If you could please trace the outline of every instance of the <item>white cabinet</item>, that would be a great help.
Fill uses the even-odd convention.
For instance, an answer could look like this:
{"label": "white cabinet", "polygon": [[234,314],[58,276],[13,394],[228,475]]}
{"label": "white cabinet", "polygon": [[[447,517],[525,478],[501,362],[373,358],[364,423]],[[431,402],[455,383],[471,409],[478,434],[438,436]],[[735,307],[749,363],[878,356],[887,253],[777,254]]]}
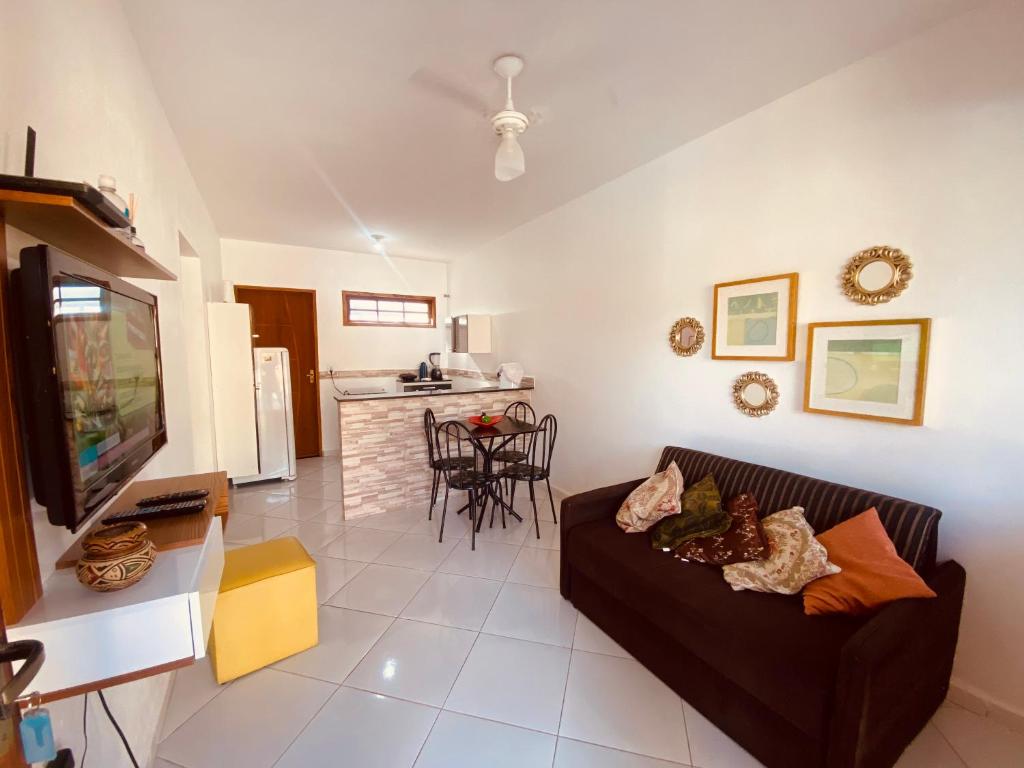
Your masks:
{"label": "white cabinet", "polygon": [[218,470],[226,471],[229,478],[257,475],[259,470],[250,308],[248,304],[234,303],[209,303],[207,307],[210,339],[210,353],[215,432]]}
{"label": "white cabinet", "polygon": [[452,335],[451,340],[452,352],[474,354],[491,352],[491,317],[487,315],[467,315],[456,316],[452,317]]}

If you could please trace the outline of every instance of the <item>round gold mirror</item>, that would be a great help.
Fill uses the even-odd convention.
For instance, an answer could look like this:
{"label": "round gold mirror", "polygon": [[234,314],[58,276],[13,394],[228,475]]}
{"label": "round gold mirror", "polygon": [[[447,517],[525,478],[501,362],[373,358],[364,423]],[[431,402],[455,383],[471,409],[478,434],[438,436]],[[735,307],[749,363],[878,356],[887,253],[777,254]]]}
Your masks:
{"label": "round gold mirror", "polygon": [[841,278],[843,291],[848,297],[862,304],[872,305],[887,302],[900,295],[907,286],[912,276],[912,265],[908,256],[896,248],[885,246],[878,246],[859,252],[846,264]]}
{"label": "round gold mirror", "polygon": [[736,405],[744,414],[754,417],[764,416],[770,413],[777,407],[779,399],[779,392],[777,386],[773,380],[765,374],[758,372],[748,372],[737,378],[733,386],[733,398]]}
{"label": "round gold mirror", "polygon": [[679,319],[672,327],[669,336],[670,345],[677,355],[684,356],[693,356],[702,346],[705,339],[705,332],[700,322],[690,316]]}

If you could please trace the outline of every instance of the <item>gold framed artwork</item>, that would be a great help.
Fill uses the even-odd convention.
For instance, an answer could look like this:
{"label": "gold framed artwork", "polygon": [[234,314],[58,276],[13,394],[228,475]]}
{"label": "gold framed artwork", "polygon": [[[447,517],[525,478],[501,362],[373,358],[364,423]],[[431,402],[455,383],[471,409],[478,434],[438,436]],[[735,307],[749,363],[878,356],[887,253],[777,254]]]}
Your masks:
{"label": "gold framed artwork", "polygon": [[916,319],[810,323],[808,327],[807,362],[805,376],[804,411],[917,426],[923,424],[925,392],[931,320]]}
{"label": "gold framed artwork", "polygon": [[913,275],[913,266],[908,256],[899,249],[889,246],[877,246],[859,252],[847,262],[840,278],[844,294],[854,301],[867,305],[875,305],[887,302],[899,296],[907,287]]}
{"label": "gold framed artwork", "polygon": [[728,360],[766,360],[791,361],[795,359],[795,347],[798,282],[798,273],[780,275],[716,284],[714,288],[714,307],[712,341],[712,358]]}

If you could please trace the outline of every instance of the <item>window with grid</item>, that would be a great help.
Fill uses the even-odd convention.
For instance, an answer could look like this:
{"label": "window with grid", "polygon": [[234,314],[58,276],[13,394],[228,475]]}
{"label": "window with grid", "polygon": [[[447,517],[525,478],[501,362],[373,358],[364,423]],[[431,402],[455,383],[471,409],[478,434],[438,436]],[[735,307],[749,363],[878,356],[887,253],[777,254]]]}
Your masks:
{"label": "window with grid", "polygon": [[343,324],[348,325],[409,327],[436,327],[435,298],[431,296],[423,296],[370,293],[343,291]]}

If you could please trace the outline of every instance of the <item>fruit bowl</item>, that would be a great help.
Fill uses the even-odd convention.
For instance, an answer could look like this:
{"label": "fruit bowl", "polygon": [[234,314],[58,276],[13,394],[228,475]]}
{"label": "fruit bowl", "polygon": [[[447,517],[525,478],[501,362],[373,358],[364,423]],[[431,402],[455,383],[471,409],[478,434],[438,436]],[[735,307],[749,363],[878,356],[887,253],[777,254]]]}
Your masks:
{"label": "fruit bowl", "polygon": [[490,420],[486,422],[483,420],[484,416],[479,415],[469,417],[468,421],[476,426],[485,427],[493,427],[504,419],[504,415],[497,415],[486,417]]}

